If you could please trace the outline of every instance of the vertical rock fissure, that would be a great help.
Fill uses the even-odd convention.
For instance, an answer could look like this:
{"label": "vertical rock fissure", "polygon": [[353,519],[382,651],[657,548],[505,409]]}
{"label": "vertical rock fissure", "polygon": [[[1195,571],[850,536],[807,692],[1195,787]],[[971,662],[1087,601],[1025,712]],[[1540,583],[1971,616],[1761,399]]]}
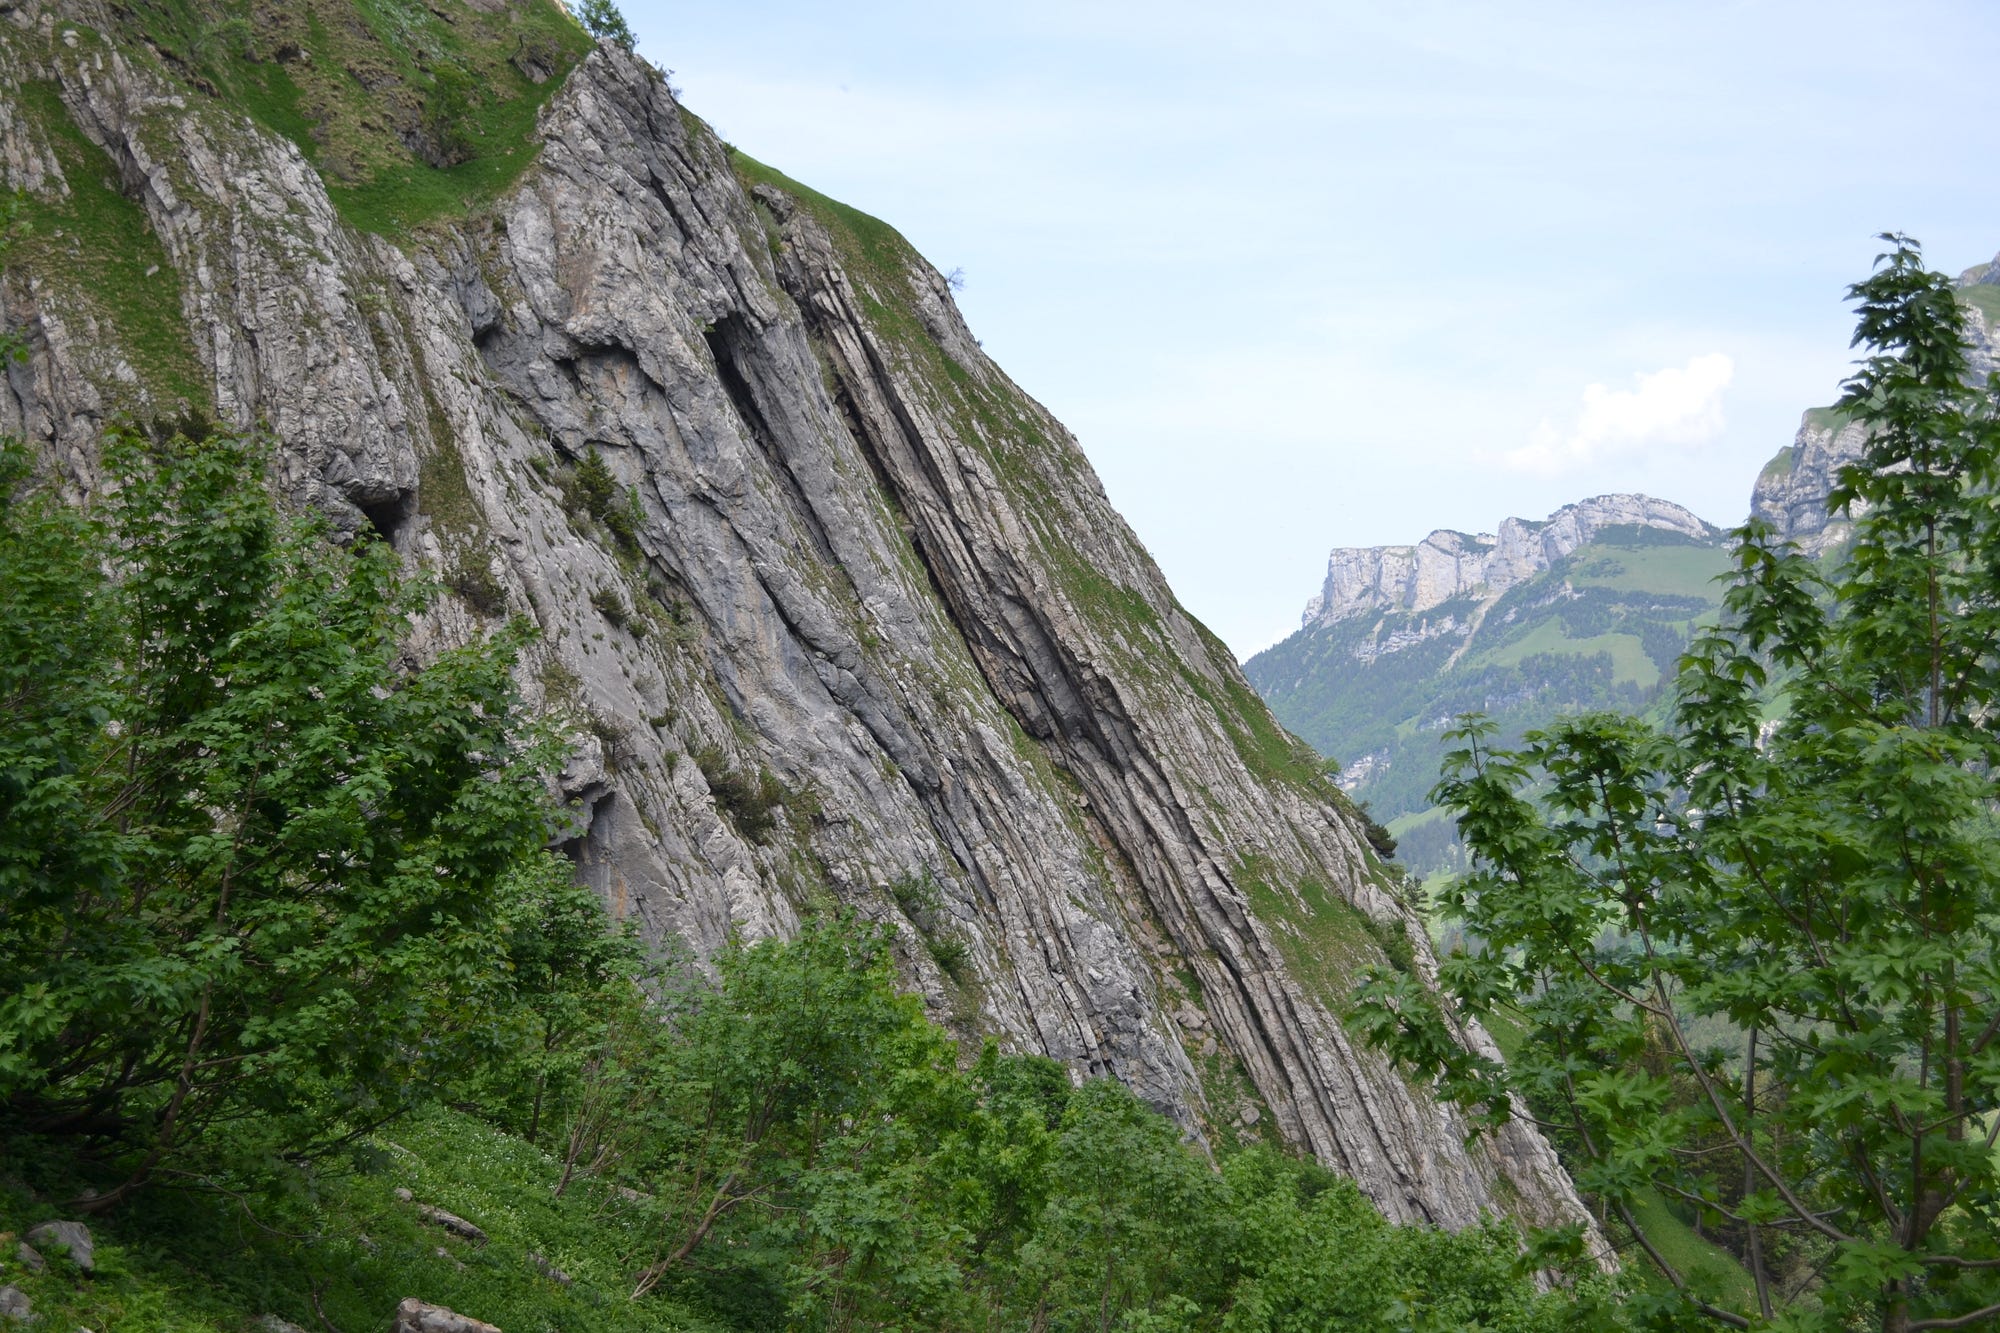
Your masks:
{"label": "vertical rock fissure", "polygon": [[823,566],[835,570],[842,568],[817,510],[790,464],[789,453],[758,401],[755,388],[738,363],[748,350],[743,344],[754,336],[742,314],[733,312],[717,320],[702,335],[726,395],[751,440],[771,464],[772,474],[783,481],[791,508],[805,528]]}

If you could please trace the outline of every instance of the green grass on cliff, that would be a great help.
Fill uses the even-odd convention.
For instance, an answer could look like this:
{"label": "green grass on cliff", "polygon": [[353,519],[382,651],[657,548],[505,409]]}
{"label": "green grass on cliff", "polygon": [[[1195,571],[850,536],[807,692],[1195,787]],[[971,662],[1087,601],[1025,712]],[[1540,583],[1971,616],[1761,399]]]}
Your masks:
{"label": "green grass on cliff", "polygon": [[550,0],[519,0],[487,10],[456,0],[321,0],[129,0],[130,24],[184,80],[295,143],[321,174],[345,221],[362,230],[399,237],[436,219],[460,216],[499,196],[535,158],[533,131],[538,111],[592,46],[591,38]]}
{"label": "green grass on cliff", "polygon": [[177,398],[196,411],[207,411],[211,395],[183,317],[179,279],[140,205],[117,187],[115,165],[71,120],[54,83],[29,81],[19,86],[19,108],[41,129],[57,158],[71,193],[57,202],[23,194],[8,260],[40,273],[55,275],[109,322],[117,345],[156,398],[149,406],[172,413]]}
{"label": "green grass on cliff", "polygon": [[1958,301],[1965,305],[1977,310],[1989,325],[2000,324],[2000,286],[1987,283],[1980,283],[1957,289],[1955,295]]}
{"label": "green grass on cliff", "polygon": [[1660,666],[1647,657],[1640,639],[1631,634],[1613,633],[1571,639],[1560,621],[1543,621],[1522,637],[1492,651],[1467,660],[1467,664],[1516,667],[1530,657],[1548,655],[1589,657],[1604,653],[1611,660],[1614,683],[1632,683],[1643,689],[1652,689],[1661,678]]}
{"label": "green grass on cliff", "polygon": [[1732,568],[1727,550],[1716,544],[1626,546],[1594,543],[1595,553],[1574,563],[1569,577],[1576,587],[1603,587],[1628,592],[1658,593],[1670,596],[1712,600],[1716,593],[1716,578]]}

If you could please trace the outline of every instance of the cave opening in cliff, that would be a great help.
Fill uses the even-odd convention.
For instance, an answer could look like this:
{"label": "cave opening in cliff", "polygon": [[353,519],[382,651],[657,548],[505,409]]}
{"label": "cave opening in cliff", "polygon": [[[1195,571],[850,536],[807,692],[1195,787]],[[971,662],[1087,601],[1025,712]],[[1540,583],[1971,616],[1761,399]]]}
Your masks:
{"label": "cave opening in cliff", "polygon": [[377,533],[394,549],[401,551],[401,540],[417,510],[417,496],[414,490],[398,492],[393,498],[375,503],[359,502],[357,506]]}

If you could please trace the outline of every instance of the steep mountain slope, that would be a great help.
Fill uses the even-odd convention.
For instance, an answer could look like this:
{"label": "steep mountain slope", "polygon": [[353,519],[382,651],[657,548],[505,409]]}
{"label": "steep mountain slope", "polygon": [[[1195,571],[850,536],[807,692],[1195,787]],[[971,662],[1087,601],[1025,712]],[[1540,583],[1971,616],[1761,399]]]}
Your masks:
{"label": "steep mountain slope", "polygon": [[939,276],[891,230],[732,152],[677,103],[658,73],[610,45],[593,49],[546,0],[26,1],[0,11],[0,159],[36,225],[5,275],[6,317],[32,344],[0,399],[0,424],[29,438],[79,498],[97,490],[96,439],[108,418],[208,411],[238,427],[266,421],[280,442],[275,482],[352,533],[372,527],[451,590],[418,629],[423,653],[522,614],[540,626],[530,697],[575,722],[584,742],[561,784],[576,809],[569,850],[616,914],[707,955],[732,934],[778,934],[832,902],[902,926],[902,966],[941,1019],[1127,1082],[1199,1135],[1276,1133],[1354,1176],[1389,1216],[1463,1225],[1496,1208],[1542,1223],[1584,1219],[1553,1154],[1526,1126],[1467,1148],[1462,1123],[1352,1044],[1333,1008],[1354,968],[1392,956],[1431,968],[1421,926],[1382,888],[1352,812],[1250,690],[1225,649],[1180,608],[1067,433],[978,351]]}
{"label": "steep mountain slope", "polygon": [[1450,825],[1431,810],[1427,794],[1437,777],[1444,729],[1462,711],[1483,711],[1511,736],[1569,710],[1644,707],[1684,646],[1691,625],[1720,603],[1710,579],[1727,565],[1720,532],[1679,506],[1641,496],[1602,496],[1563,508],[1540,523],[1508,518],[1495,536],[1437,531],[1416,547],[1346,548],[1333,551],[1324,588],[1308,605],[1300,632],[1249,660],[1244,671],[1286,726],[1343,766],[1340,781],[1400,838],[1399,858],[1419,873],[1453,865],[1457,845]]}

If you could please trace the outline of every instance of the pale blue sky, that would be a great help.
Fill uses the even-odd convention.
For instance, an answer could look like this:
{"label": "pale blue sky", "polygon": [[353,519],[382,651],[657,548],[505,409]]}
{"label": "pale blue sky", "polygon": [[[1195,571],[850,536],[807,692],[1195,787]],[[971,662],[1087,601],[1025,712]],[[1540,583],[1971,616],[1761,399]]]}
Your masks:
{"label": "pale blue sky", "polygon": [[1885,228],[1920,236],[1935,266],[1955,272],[2000,251],[2000,6],[1969,3],[1136,4],[680,3],[622,0],[644,56],[672,70],[689,106],[745,151],[898,227],[939,268],[965,270],[961,307],[989,353],[1076,432],[1110,493],[1193,611],[1243,654],[1289,634],[1332,546],[1416,541],[1436,526],[1480,530],[1606,490],[1644,490],[1727,525],[1741,520],[1757,467],[1791,437],[1803,408],[1831,400],[1849,359],[1843,287],[1864,274]]}

